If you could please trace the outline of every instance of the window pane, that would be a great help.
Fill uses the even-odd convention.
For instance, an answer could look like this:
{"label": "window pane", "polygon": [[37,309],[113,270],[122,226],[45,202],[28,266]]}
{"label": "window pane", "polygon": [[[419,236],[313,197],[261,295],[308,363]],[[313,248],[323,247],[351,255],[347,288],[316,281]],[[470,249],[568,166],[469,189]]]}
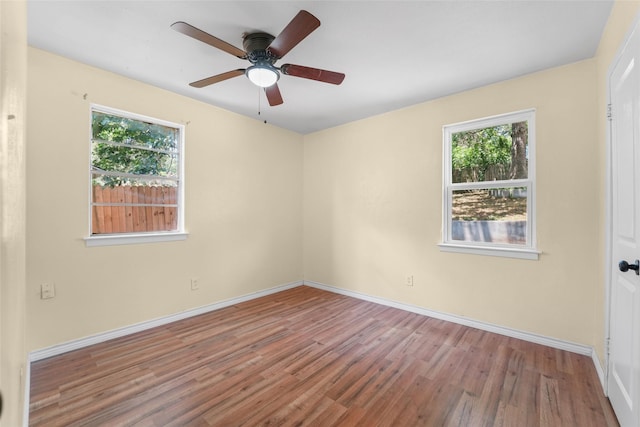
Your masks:
{"label": "window pane", "polygon": [[125,184],[105,184],[104,180],[109,180],[117,177],[94,175],[92,190],[92,213],[93,217],[92,226],[92,234],[128,233],[162,231],[174,231],[178,229],[177,218],[178,187],[176,181],[152,180],[139,180],[134,182],[130,180]]}
{"label": "window pane", "polygon": [[513,188],[498,188],[475,190],[453,190],[452,207],[451,236],[453,240],[469,242],[489,242],[494,243],[527,245],[527,187],[515,187]]}
{"label": "window pane", "polygon": [[452,183],[521,179],[528,179],[528,126],[526,121],[460,132],[453,133],[451,139]]}
{"label": "window pane", "polygon": [[171,152],[178,152],[178,139],[179,131],[175,128],[105,113],[94,111],[92,117],[92,133],[93,139],[116,142],[130,145]]}
{"label": "window pane", "polygon": [[91,231],[93,235],[106,234],[179,231],[183,228],[182,219],[177,217],[182,214],[182,207],[178,205],[183,187],[181,174],[182,126],[134,114],[96,107],[92,109],[91,124],[92,129],[91,144]]}
{"label": "window pane", "polygon": [[102,142],[96,142],[94,141],[92,145],[92,166],[94,170],[98,170],[131,174],[156,175],[170,177],[177,177],[178,161],[178,153],[169,154],[162,152],[152,151],[131,147],[114,145]]}

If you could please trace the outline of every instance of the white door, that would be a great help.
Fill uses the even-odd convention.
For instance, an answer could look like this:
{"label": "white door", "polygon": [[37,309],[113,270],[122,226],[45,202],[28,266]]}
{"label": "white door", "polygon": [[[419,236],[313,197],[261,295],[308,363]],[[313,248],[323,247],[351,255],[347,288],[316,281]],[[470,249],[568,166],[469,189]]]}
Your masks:
{"label": "white door", "polygon": [[640,277],[638,269],[640,256],[640,31],[636,26],[611,72],[609,82],[612,117],[611,125],[612,225],[612,271],[610,295],[610,345],[608,387],[609,398],[622,427],[640,427]]}

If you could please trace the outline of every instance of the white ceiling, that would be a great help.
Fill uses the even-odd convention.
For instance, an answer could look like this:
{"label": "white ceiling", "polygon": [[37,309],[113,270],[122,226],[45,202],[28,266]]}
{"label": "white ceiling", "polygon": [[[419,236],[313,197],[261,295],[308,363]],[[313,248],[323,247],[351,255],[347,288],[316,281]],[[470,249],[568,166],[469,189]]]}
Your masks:
{"label": "white ceiling", "polygon": [[[594,55],[612,5],[612,0],[460,1],[188,1],[92,1],[28,0],[28,37],[30,45],[227,109],[257,119],[304,134],[525,74],[589,58]],[[200,89],[189,87],[190,82],[237,68],[246,68],[249,63],[170,29],[172,22],[184,21],[242,49],[241,35],[246,31],[261,30],[277,36],[300,9],[308,10],[321,21],[321,26],[276,64],[291,63],[346,73],[345,81],[339,86],[283,75],[279,83],[284,105],[270,107],[263,94],[243,76]]]}

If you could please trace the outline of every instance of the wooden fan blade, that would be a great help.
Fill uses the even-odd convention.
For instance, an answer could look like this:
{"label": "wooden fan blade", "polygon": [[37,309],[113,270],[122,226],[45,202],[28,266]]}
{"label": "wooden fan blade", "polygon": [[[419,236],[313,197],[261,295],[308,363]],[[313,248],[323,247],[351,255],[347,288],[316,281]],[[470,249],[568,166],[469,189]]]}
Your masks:
{"label": "wooden fan blade", "polygon": [[273,40],[268,48],[268,51],[279,59],[281,58],[300,42],[320,26],[320,21],[310,13],[302,9],[289,23],[277,37]]}
{"label": "wooden fan blade", "polygon": [[234,46],[205,32],[182,21],[179,21],[172,24],[171,28],[181,33],[191,37],[228,53],[242,59],[246,59],[247,55],[245,51]]}
{"label": "wooden fan blade", "polygon": [[284,103],[278,86],[277,83],[265,88],[265,92],[270,106],[276,106]]}
{"label": "wooden fan blade", "polygon": [[213,84],[235,77],[245,74],[245,69],[237,69],[206,78],[201,80],[190,83],[189,85],[193,87],[200,88]]}
{"label": "wooden fan blade", "polygon": [[345,74],[331,71],[291,64],[284,64],[280,69],[283,74],[303,78],[310,79],[318,81],[337,85],[341,84],[345,77]]}

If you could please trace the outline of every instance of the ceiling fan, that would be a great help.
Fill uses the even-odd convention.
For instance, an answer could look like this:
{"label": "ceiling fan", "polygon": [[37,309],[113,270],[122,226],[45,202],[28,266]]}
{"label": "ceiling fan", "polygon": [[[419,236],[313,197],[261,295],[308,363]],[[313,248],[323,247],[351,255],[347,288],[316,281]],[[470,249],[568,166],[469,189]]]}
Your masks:
{"label": "ceiling fan", "polygon": [[170,26],[174,30],[224,51],[239,58],[248,60],[252,65],[245,69],[237,69],[209,77],[190,83],[192,87],[200,88],[245,74],[250,81],[259,86],[264,88],[269,104],[273,106],[282,104],[283,100],[277,84],[281,74],[340,85],[346,76],[341,73],[292,64],[285,64],[276,68],[275,63],[283,57],[300,42],[320,26],[320,21],[308,11],[301,10],[289,23],[276,38],[265,32],[244,33],[243,38],[243,44],[244,50],[238,48],[182,21],[175,22]]}

